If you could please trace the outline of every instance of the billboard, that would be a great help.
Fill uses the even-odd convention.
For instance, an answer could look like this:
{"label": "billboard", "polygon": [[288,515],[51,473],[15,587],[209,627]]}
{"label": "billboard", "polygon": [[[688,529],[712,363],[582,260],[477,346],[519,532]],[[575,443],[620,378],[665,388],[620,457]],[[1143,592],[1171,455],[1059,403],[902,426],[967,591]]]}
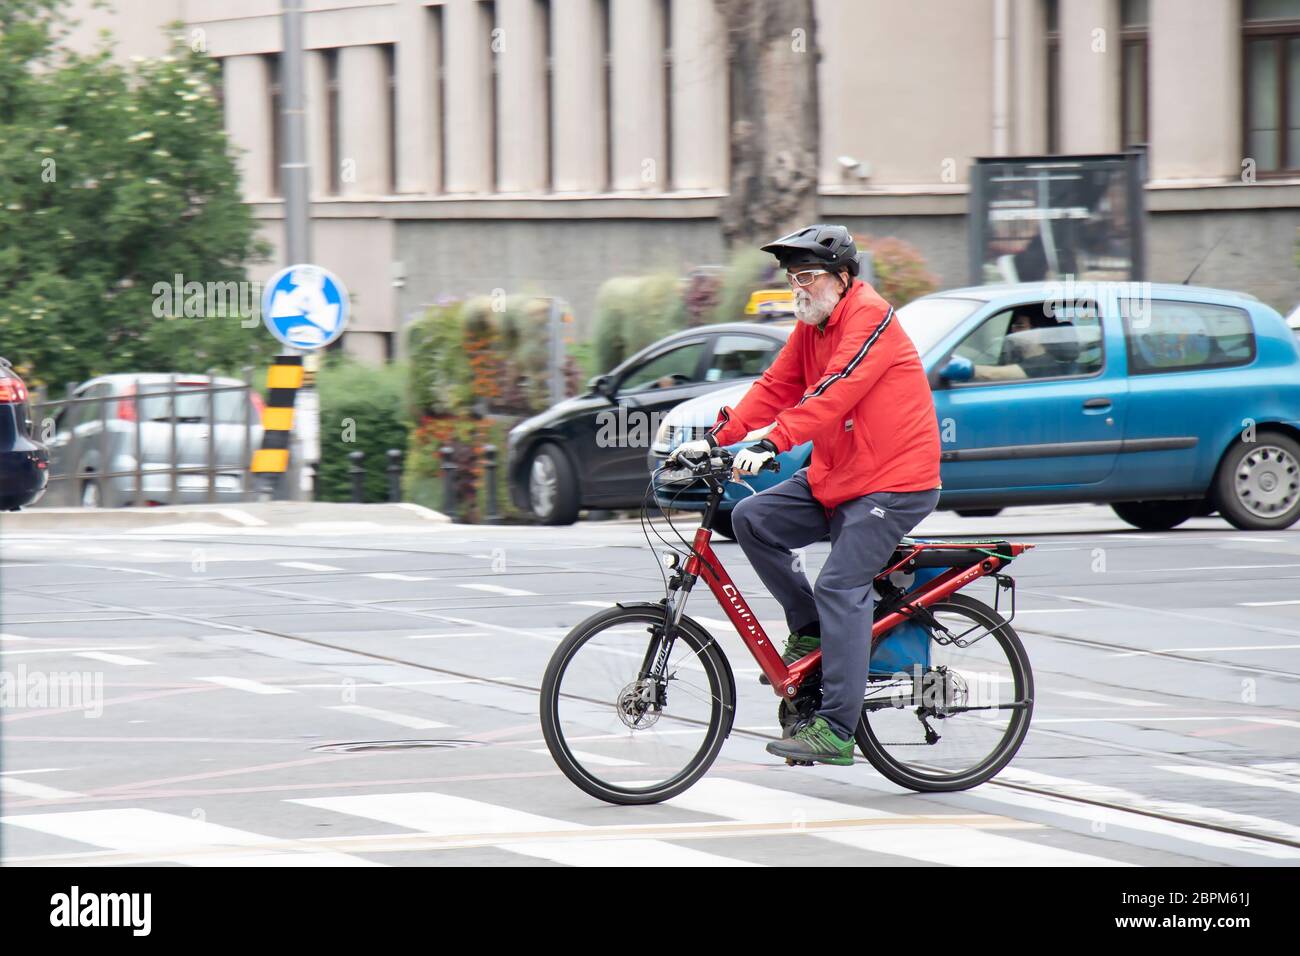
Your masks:
{"label": "billboard", "polygon": [[1072,276],[1076,281],[1145,280],[1144,227],[1144,153],[1132,152],[1120,154],[976,159],[971,170],[971,198],[969,210],[971,284],[1061,280]]}

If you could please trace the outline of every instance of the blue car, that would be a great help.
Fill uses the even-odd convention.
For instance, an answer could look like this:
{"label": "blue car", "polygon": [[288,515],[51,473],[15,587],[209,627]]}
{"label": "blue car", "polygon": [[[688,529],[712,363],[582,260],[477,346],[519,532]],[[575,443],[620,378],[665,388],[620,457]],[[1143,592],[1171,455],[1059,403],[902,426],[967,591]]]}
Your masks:
{"label": "blue car", "polygon": [[[1193,516],[1219,513],[1237,529],[1277,531],[1300,520],[1300,342],[1277,312],[1247,295],[1209,288],[1142,283],[1063,283],[986,286],[952,290],[918,299],[896,312],[901,324],[913,340],[930,377],[941,434],[942,507],[967,515],[991,515],[1010,505],[1089,502],[1110,504],[1123,520],[1142,530],[1169,530]],[[674,445],[707,431],[722,405],[735,405],[748,386],[735,386],[677,406],[664,422],[648,460],[656,468]],[[751,479],[757,491],[787,477],[808,463],[812,445],[802,445],[780,456],[781,472]],[[702,509],[702,491],[663,492],[662,505]],[[728,487],[727,508],[751,492],[735,485]]]}

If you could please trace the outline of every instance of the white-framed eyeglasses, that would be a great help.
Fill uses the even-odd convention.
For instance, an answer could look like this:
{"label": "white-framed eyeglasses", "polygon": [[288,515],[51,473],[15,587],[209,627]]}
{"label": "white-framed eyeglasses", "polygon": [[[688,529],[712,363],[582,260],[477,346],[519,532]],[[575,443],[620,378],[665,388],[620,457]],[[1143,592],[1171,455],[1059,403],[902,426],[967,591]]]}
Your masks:
{"label": "white-framed eyeglasses", "polygon": [[806,287],[811,285],[819,275],[829,274],[829,270],[818,268],[813,268],[787,273],[787,278],[791,285],[796,285],[800,287]]}

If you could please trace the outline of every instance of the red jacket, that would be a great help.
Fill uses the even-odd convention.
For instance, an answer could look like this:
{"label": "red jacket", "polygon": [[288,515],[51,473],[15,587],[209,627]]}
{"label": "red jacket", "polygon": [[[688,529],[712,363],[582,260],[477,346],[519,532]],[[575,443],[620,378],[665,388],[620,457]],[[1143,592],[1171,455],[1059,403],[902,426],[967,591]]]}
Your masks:
{"label": "red jacket", "polygon": [[937,419],[930,387],[915,347],[888,304],[868,285],[857,279],[821,328],[800,322],[774,362],[733,408],[724,408],[711,432],[720,446],[741,441],[747,433],[776,421],[767,437],[782,452],[812,439],[814,444],[808,479],[814,495],[827,508],[873,492],[930,490],[940,487],[940,445]]}

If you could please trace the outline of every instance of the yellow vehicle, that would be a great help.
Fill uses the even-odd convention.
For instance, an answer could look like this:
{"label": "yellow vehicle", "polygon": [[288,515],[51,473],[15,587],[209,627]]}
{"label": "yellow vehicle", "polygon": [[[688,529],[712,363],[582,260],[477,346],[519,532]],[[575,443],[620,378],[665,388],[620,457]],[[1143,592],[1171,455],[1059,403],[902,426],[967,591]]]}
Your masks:
{"label": "yellow vehicle", "polygon": [[745,315],[757,317],[756,321],[779,317],[792,317],[794,313],[793,291],[786,287],[785,289],[760,289],[752,293],[744,309]]}

